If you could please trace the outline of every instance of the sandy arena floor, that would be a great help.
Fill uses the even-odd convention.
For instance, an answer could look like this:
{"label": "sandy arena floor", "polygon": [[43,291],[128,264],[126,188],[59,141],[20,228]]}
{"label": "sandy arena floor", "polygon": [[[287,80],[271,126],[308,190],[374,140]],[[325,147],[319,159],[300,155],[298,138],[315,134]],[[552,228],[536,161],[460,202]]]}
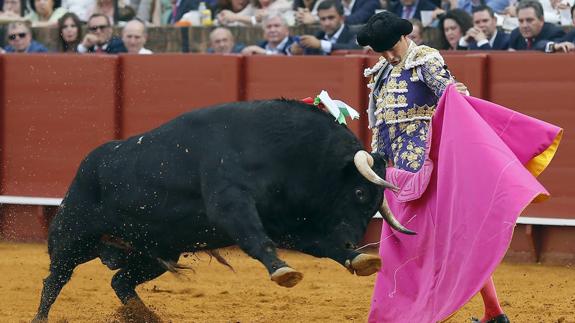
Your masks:
{"label": "sandy arena floor", "polygon": [[[245,255],[237,249],[227,249],[220,252],[236,268],[234,273],[205,254],[183,258],[180,262],[193,265],[197,273],[187,271],[182,275],[165,274],[159,278],[140,286],[138,292],[144,301],[163,322],[355,322],[365,322],[367,315],[375,276],[367,277],[352,276],[342,267],[330,260],[319,259],[293,252],[281,252],[281,256],[292,266],[304,273],[304,280],[297,286],[291,289],[278,287],[270,281],[263,266]],[[495,273],[495,281],[499,290],[501,303],[514,323],[537,322],[575,322],[575,268],[526,265],[502,264]],[[47,275],[48,259],[45,244],[16,244],[0,243],[0,322],[29,322],[33,317],[37,308],[43,279]],[[113,272],[96,260],[77,268],[71,281],[63,290],[52,309],[50,316],[51,322],[130,322],[110,286],[110,282]],[[451,323],[468,322],[470,317],[481,315],[481,298],[476,296],[462,309],[447,321]]]}

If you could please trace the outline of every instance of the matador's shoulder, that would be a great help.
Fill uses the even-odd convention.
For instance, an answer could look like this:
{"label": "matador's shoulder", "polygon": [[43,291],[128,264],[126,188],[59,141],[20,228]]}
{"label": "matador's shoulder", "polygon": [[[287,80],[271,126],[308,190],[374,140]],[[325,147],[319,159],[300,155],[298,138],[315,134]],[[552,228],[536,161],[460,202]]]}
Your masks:
{"label": "matador's shoulder", "polygon": [[409,52],[405,62],[405,68],[410,69],[415,67],[424,65],[429,63],[433,64],[437,64],[441,66],[445,65],[444,60],[438,50],[424,45],[420,45],[415,47]]}
{"label": "matador's shoulder", "polygon": [[371,67],[366,68],[364,71],[364,77],[373,77],[383,68],[388,65],[388,63],[383,56],[381,56],[376,64]]}

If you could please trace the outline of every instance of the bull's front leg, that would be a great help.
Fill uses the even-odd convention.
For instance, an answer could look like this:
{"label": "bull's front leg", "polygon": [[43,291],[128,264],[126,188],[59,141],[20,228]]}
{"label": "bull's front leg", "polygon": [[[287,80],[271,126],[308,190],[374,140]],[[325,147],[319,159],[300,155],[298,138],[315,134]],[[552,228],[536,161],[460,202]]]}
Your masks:
{"label": "bull's front leg", "polygon": [[378,272],[381,268],[381,260],[379,256],[371,254],[362,253],[356,250],[356,242],[352,241],[345,233],[335,230],[329,234],[318,236],[309,236],[300,238],[294,245],[295,249],[310,255],[317,257],[323,257],[332,259],[341,264],[353,274],[354,273],[359,276],[368,276]]}
{"label": "bull's front leg", "polygon": [[293,287],[303,278],[303,274],[290,267],[283,261],[277,257],[276,247],[274,242],[269,238],[265,231],[259,216],[252,196],[244,190],[228,183],[227,185],[222,185],[218,187],[204,189],[204,195],[206,198],[206,206],[208,219],[213,223],[226,232],[233,241],[245,252],[250,256],[258,260],[265,266],[269,273],[272,280],[281,286],[288,287]]}

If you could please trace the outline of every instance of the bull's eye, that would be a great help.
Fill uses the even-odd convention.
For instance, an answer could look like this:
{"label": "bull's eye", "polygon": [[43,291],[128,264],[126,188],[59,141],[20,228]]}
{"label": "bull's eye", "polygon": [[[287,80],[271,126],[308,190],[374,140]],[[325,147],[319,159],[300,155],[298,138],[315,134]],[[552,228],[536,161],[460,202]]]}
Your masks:
{"label": "bull's eye", "polygon": [[361,189],[356,189],[355,192],[356,197],[358,201],[362,202],[365,201],[366,197],[366,196],[365,192]]}

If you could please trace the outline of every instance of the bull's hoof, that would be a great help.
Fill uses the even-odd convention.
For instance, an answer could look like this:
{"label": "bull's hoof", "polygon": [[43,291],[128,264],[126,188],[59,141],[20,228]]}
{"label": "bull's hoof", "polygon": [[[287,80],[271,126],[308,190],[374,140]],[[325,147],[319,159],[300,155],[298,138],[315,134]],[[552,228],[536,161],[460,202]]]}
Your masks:
{"label": "bull's hoof", "polygon": [[46,318],[42,318],[37,316],[30,322],[33,323],[48,323],[48,319]]}
{"label": "bull's hoof", "polygon": [[381,269],[381,260],[379,256],[373,255],[364,254],[360,254],[354,258],[351,263],[351,267],[354,271],[356,275],[361,276],[368,276],[373,274],[377,272]]}
{"label": "bull's hoof", "polygon": [[277,283],[278,285],[289,288],[294,286],[300,282],[303,278],[303,274],[289,267],[283,267],[276,270],[271,276],[271,280]]}

